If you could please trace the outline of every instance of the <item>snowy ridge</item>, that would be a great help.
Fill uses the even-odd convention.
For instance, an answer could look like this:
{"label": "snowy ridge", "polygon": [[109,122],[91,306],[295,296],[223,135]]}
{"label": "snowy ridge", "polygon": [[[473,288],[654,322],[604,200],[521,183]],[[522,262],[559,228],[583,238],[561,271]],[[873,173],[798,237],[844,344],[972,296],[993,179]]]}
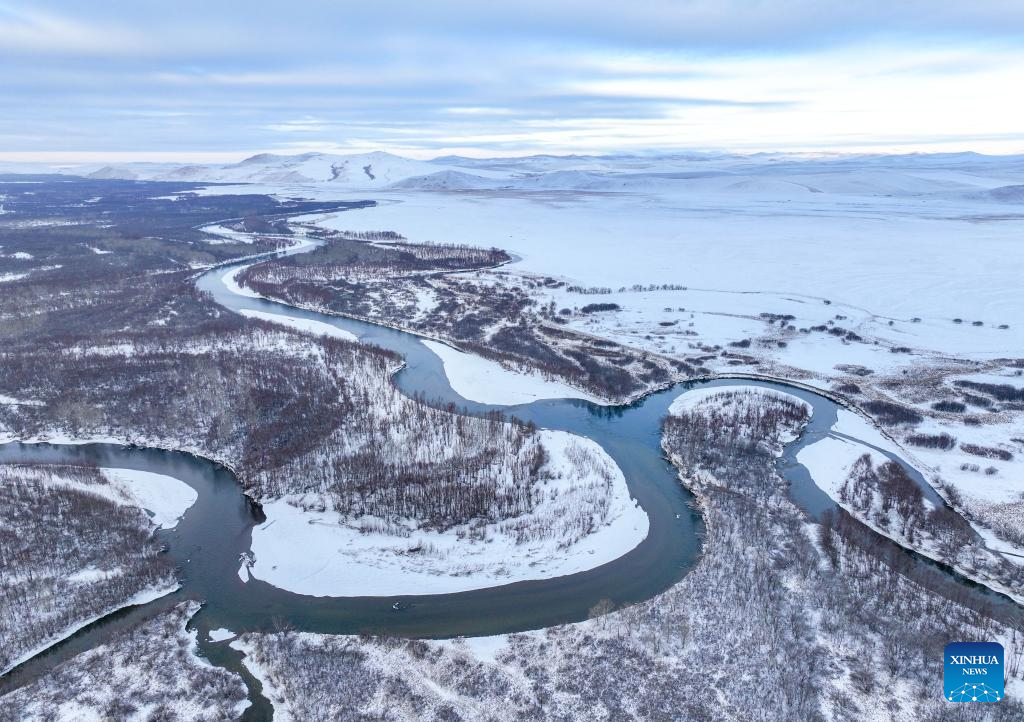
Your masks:
{"label": "snowy ridge", "polygon": [[[92,178],[112,179],[270,184],[283,186],[324,184],[334,189],[365,189],[387,187],[413,177],[420,177],[440,172],[437,165],[378,151],[374,152],[346,155],[315,153],[292,155],[260,154],[234,164],[220,165],[194,165],[176,166],[165,164],[130,164],[115,166],[105,166],[87,173]],[[499,177],[504,174],[482,170],[477,177]]]}

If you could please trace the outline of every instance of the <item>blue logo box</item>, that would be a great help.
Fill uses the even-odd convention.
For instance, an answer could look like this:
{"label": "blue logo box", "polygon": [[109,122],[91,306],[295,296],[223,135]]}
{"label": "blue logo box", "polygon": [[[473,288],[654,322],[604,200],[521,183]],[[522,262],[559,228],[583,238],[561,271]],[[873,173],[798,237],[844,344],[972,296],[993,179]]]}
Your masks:
{"label": "blue logo box", "polygon": [[978,703],[983,702],[999,702],[1004,696],[1004,651],[1001,644],[993,642],[956,642],[946,645],[944,655],[944,696],[948,702]]}

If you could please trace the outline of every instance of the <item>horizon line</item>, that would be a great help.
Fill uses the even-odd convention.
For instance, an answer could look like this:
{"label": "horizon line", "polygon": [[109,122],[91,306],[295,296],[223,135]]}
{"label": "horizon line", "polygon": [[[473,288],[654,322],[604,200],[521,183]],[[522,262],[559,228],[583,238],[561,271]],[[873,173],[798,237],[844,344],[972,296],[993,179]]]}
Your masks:
{"label": "horizon line", "polygon": [[903,144],[883,145],[852,149],[848,147],[831,148],[726,149],[710,147],[669,148],[661,149],[653,147],[602,151],[564,150],[548,151],[542,150],[498,151],[475,148],[445,149],[441,152],[410,148],[390,148],[386,146],[341,148],[325,146],[299,149],[281,149],[238,151],[0,151],[0,163],[46,164],[50,166],[131,163],[224,165],[238,163],[260,155],[291,157],[306,155],[363,155],[371,153],[382,153],[413,160],[432,161],[447,157],[461,157],[474,160],[507,159],[538,157],[570,158],[575,157],[664,157],[688,155],[747,157],[774,155],[811,158],[842,157],[954,155],[972,154],[989,157],[1010,157],[1024,154],[1024,145],[1002,149],[977,149],[982,143],[975,146],[958,145],[955,149],[939,144],[927,149],[917,146],[907,147]]}

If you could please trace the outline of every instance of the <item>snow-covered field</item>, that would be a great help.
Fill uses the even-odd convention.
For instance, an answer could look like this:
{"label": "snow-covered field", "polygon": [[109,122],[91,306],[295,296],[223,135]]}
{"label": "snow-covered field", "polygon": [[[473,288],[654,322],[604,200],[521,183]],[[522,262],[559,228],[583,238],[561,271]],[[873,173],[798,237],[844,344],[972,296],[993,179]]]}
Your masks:
{"label": "snow-covered field", "polygon": [[[600,566],[625,554],[646,538],[649,525],[646,513],[631,499],[622,472],[595,442],[563,432],[541,430],[541,441],[549,455],[540,488],[543,499],[531,513],[480,528],[458,527],[440,532],[382,523],[378,532],[366,516],[353,523],[332,512],[312,513],[299,508],[300,499],[283,499],[262,505],[268,521],[253,530],[252,549],[256,562],[239,570],[243,580],[250,575],[290,591],[315,596],[377,596],[448,593],[571,574]],[[593,524],[593,530],[580,536],[579,531]],[[578,460],[589,457],[582,467]]]}
{"label": "snow-covered field", "polygon": [[[390,194],[377,206],[336,216],[329,224],[351,230],[393,229],[414,241],[462,242],[501,247],[524,257],[513,269],[571,279],[583,286],[630,287],[634,284],[678,284],[704,291],[756,293],[757,311],[789,312],[793,303],[818,306],[826,297],[888,318],[983,321],[988,326],[1012,322],[1023,297],[1016,280],[1024,264],[1014,244],[1024,220],[1013,216],[1005,204],[977,200],[955,193],[929,194],[930,185],[920,181],[917,191],[893,197],[866,184],[857,191],[847,186],[831,192],[802,192],[784,196],[724,188],[708,189],[692,181],[679,181],[676,185],[616,195],[570,192],[563,195],[415,193]],[[941,326],[941,338],[936,330],[916,332],[913,336],[997,353],[1020,346],[1022,328],[999,334]],[[737,300],[683,295],[680,305],[730,313]],[[803,313],[808,322],[819,319],[822,308]],[[643,302],[625,295],[631,306]]]}
{"label": "snow-covered field", "polygon": [[[575,161],[565,158],[541,189],[525,180],[455,192],[407,190],[377,194],[378,206],[332,216],[324,225],[345,230],[394,230],[414,241],[460,242],[505,248],[523,258],[509,270],[564,278],[577,286],[610,288],[610,295],[592,296],[545,290],[545,299],[569,306],[595,301],[620,303],[624,311],[608,318],[573,321],[583,328],[656,350],[685,348],[687,342],[721,343],[744,338],[764,329],[759,313],[794,314],[797,326],[817,325],[841,313],[858,333],[876,332],[910,348],[993,357],[1024,347],[1024,325],[1013,323],[1024,294],[1018,282],[1024,263],[1015,243],[1024,225],[1024,214],[989,190],[1024,181],[1024,164],[1017,158],[966,156],[804,160],[649,162],[641,173],[609,173],[618,185],[596,189],[584,182],[594,174],[570,169]],[[801,368],[830,371],[838,354],[802,342],[780,354],[780,360]],[[686,290],[636,291],[633,284],[686,286]],[[678,321],[677,328],[659,327],[661,321]],[[882,354],[864,349],[877,364]]]}

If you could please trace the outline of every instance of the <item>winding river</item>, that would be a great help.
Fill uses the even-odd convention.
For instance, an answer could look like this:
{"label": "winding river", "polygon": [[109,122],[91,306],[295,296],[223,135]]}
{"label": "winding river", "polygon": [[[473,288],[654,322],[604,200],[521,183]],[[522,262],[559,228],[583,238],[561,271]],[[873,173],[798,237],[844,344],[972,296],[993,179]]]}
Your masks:
{"label": "winding river", "polygon": [[[650,517],[648,537],[629,553],[601,567],[568,576],[451,594],[399,597],[310,597],[289,592],[254,579],[244,584],[238,575],[240,554],[249,550],[253,526],[263,521],[260,509],[244,496],[234,476],[220,465],[185,453],[102,444],[79,445],[9,444],[0,446],[0,461],[92,462],[102,466],[145,470],[177,477],[198,491],[198,499],[173,530],[157,532],[179,569],[182,589],[148,605],[123,609],[91,625],[20,666],[0,680],[0,691],[19,686],[65,659],[103,642],[115,633],[188,597],[205,602],[191,624],[198,628],[201,649],[212,662],[241,673],[250,686],[252,704],[244,719],[265,720],[272,714],[255,681],[241,666],[240,655],[224,643],[208,643],[206,632],[222,626],[237,632],[273,630],[283,624],[305,631],[336,634],[370,632],[422,637],[496,634],[537,628],[586,619],[589,609],[606,597],[620,606],[654,597],[682,578],[699,561],[703,523],[690,504],[693,499],[664,457],[660,446],[660,423],[673,399],[688,387],[754,385],[784,390],[811,403],[815,414],[802,436],[787,447],[778,467],[791,483],[793,499],[813,516],[836,506],[794,458],[801,448],[829,434],[839,408],[833,401],[805,389],[770,382],[728,379],[680,385],[651,395],[629,406],[603,407],[576,399],[545,400],[514,407],[493,407],[464,399],[451,390],[440,359],[414,335],[369,323],[317,313],[234,293],[221,280],[234,265],[207,271],[196,284],[230,310],[248,309],[328,323],[356,334],[360,340],[398,352],[407,362],[394,381],[405,394],[417,393],[442,403],[453,402],[473,412],[500,409],[525,421],[589,437],[601,445],[623,470],[630,490]],[[984,605],[1004,605],[1007,615],[1020,609],[999,597],[958,578]],[[934,490],[914,471],[914,477],[934,498]]]}

